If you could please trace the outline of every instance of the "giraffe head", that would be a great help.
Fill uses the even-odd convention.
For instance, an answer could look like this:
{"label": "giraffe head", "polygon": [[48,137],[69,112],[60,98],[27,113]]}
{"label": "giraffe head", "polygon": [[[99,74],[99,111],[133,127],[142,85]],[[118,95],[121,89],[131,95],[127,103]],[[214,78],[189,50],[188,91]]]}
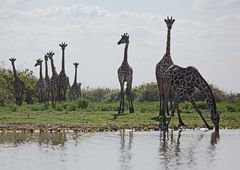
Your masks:
{"label": "giraffe head", "polygon": [[48,54],[45,54],[44,57],[45,61],[48,61]]}
{"label": "giraffe head", "polygon": [[120,36],[123,37],[119,40],[117,44],[120,45],[120,44],[129,43],[129,37],[128,33],[124,33],[124,34]]}
{"label": "giraffe head", "polygon": [[172,16],[170,19],[168,16],[166,20],[165,18],[165,22],[167,25],[168,29],[171,29],[173,24],[175,20],[174,18],[173,20]]}
{"label": "giraffe head", "polygon": [[218,131],[219,130],[219,126],[220,116],[221,112],[220,111],[216,111],[216,113],[211,114],[211,119],[215,127],[215,130]]}
{"label": "giraffe head", "polygon": [[43,60],[39,59],[37,60],[35,61],[37,61],[35,65],[35,67],[42,64]]}
{"label": "giraffe head", "polygon": [[16,59],[14,58],[9,58],[9,60],[13,63],[14,63]]}
{"label": "giraffe head", "polygon": [[49,59],[52,60],[54,58],[52,58],[55,53],[53,51],[49,51],[47,54]]}
{"label": "giraffe head", "polygon": [[76,62],[72,64],[75,66],[76,68],[79,64],[80,63]]}
{"label": "giraffe head", "polygon": [[66,46],[67,48],[67,44],[64,42],[63,42],[60,44],[59,45],[62,49],[63,51],[65,48]]}

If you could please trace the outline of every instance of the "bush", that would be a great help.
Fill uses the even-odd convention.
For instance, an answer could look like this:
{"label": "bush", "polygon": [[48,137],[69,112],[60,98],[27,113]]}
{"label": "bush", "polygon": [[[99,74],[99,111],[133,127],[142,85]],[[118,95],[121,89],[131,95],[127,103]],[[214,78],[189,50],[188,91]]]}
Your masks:
{"label": "bush", "polygon": [[153,83],[147,83],[134,88],[133,92],[134,94],[134,98],[135,98],[139,101],[158,101],[159,99],[159,93],[157,83],[151,82]]}
{"label": "bush", "polygon": [[226,108],[227,111],[230,112],[236,112],[237,110],[237,108],[231,105],[227,105]]}
{"label": "bush", "polygon": [[206,102],[199,101],[198,103],[197,101],[197,107],[200,109],[207,110],[208,108],[208,106]]}
{"label": "bush", "polygon": [[49,109],[44,105],[46,104],[35,103],[37,104],[32,105],[31,110],[34,111],[43,111]]}
{"label": "bush", "polygon": [[83,109],[87,108],[89,103],[87,102],[89,101],[85,100],[79,99],[77,102],[77,107]]}
{"label": "bush", "polygon": [[64,110],[63,105],[59,104],[58,103],[55,107],[55,110],[58,111],[63,111]]}
{"label": "bush", "polygon": [[77,109],[77,105],[74,103],[70,103],[67,107],[67,111],[76,111]]}
{"label": "bush", "polygon": [[192,104],[189,102],[184,102],[179,105],[183,110],[188,111],[191,109],[192,109]]}
{"label": "bush", "polygon": [[14,104],[9,104],[7,107],[8,110],[12,112],[16,112],[17,110],[17,106]]}
{"label": "bush", "polygon": [[145,108],[141,108],[140,111],[141,113],[145,113],[146,111],[146,109]]}
{"label": "bush", "polygon": [[102,111],[117,111],[118,110],[118,106],[117,106],[113,104],[103,104],[101,108]]}

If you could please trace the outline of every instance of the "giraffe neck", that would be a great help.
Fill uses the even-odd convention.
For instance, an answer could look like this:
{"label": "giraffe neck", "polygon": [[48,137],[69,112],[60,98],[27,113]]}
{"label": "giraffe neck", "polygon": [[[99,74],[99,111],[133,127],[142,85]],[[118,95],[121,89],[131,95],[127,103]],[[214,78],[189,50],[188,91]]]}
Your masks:
{"label": "giraffe neck", "polygon": [[49,78],[48,73],[48,67],[47,60],[45,60],[45,79],[48,79]]}
{"label": "giraffe neck", "polygon": [[18,77],[14,63],[12,63],[14,76],[16,79]]}
{"label": "giraffe neck", "polygon": [[165,56],[165,60],[167,60],[169,62],[173,63],[171,58],[170,51],[170,45],[171,33],[171,29],[168,29],[167,36],[166,52]]}
{"label": "giraffe neck", "polygon": [[65,49],[62,48],[62,72],[66,73],[65,72]]}
{"label": "giraffe neck", "polygon": [[56,70],[54,64],[53,59],[49,59],[51,60],[52,74],[53,76],[56,72]]}
{"label": "giraffe neck", "polygon": [[40,65],[40,73],[39,71],[40,79],[44,78],[43,77],[42,72],[42,62]]}
{"label": "giraffe neck", "polygon": [[123,62],[126,63],[128,62],[128,56],[127,51],[128,53],[128,48],[129,42],[127,42],[125,46],[124,53],[124,58]]}
{"label": "giraffe neck", "polygon": [[75,74],[74,83],[78,82],[77,81],[77,66],[75,66]]}
{"label": "giraffe neck", "polygon": [[204,97],[206,100],[209,110],[211,113],[212,114],[216,114],[217,112],[216,107],[216,103],[214,97],[212,93],[212,91],[208,84],[200,74],[201,73],[197,73],[199,74],[199,78],[202,80],[198,81],[201,83],[196,83],[196,85],[200,90],[203,93]]}

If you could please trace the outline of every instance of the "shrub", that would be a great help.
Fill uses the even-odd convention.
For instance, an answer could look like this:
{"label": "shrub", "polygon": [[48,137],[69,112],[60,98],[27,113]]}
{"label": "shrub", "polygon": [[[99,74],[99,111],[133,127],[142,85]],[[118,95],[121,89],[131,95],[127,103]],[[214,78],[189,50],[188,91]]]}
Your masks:
{"label": "shrub", "polygon": [[8,108],[8,110],[12,112],[16,112],[17,110],[17,106],[14,104],[9,104],[7,108]]}
{"label": "shrub", "polygon": [[60,104],[58,104],[55,106],[55,110],[58,111],[63,111],[64,109],[62,105]]}
{"label": "shrub", "polygon": [[68,105],[68,103],[63,103],[62,106],[64,109],[67,109]]}
{"label": "shrub", "polygon": [[87,108],[89,103],[87,102],[89,101],[85,100],[79,99],[77,102],[77,107],[83,109]]}
{"label": "shrub", "polygon": [[191,109],[192,109],[192,104],[188,102],[184,102],[180,104],[180,106],[183,110],[187,111]]}
{"label": "shrub", "polygon": [[237,110],[237,108],[231,105],[227,105],[226,108],[227,111],[230,112],[236,112]]}
{"label": "shrub", "polygon": [[140,111],[141,113],[145,113],[146,111],[146,109],[145,108],[141,108]]}
{"label": "shrub", "polygon": [[74,103],[70,103],[67,107],[67,111],[76,111],[77,109],[77,105]]}
{"label": "shrub", "polygon": [[118,106],[117,106],[113,104],[103,104],[101,108],[102,111],[117,111],[118,110]]}
{"label": "shrub", "polygon": [[199,101],[198,103],[197,101],[197,107],[200,109],[207,110],[208,108],[208,106],[206,102]]}
{"label": "shrub", "polygon": [[43,111],[48,109],[47,105],[46,107],[45,104],[35,103],[37,104],[32,105],[31,110],[34,111]]}

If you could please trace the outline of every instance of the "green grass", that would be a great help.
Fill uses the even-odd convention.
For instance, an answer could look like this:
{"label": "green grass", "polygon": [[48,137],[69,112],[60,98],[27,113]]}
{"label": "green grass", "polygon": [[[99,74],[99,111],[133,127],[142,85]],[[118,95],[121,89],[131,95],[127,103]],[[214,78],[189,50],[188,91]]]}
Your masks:
{"label": "green grass", "polygon": [[[18,126],[26,124],[35,125],[75,125],[102,126],[106,126],[111,125],[121,127],[127,126],[150,125],[158,125],[159,123],[158,116],[159,102],[134,102],[135,109],[135,113],[130,114],[126,107],[125,113],[117,116],[118,102],[108,103],[100,102],[94,103],[88,103],[87,107],[83,109],[81,104],[79,104],[79,100],[75,102],[69,102],[58,104],[53,109],[50,105],[47,109],[44,105],[36,103],[31,105],[24,104],[23,106],[17,106],[14,104],[10,104],[0,107],[0,126],[6,126],[13,125]],[[222,111],[220,125],[226,128],[240,128],[240,103],[217,103],[218,108]],[[186,102],[180,104],[180,109],[182,114],[182,118],[184,122],[189,128],[198,127],[205,127],[203,122],[200,117],[193,109],[190,103]],[[209,113],[206,109],[206,105],[202,102],[198,102],[198,106],[202,109],[207,120],[211,124]],[[177,114],[176,113],[171,122],[171,127],[177,126],[178,124]]]}

